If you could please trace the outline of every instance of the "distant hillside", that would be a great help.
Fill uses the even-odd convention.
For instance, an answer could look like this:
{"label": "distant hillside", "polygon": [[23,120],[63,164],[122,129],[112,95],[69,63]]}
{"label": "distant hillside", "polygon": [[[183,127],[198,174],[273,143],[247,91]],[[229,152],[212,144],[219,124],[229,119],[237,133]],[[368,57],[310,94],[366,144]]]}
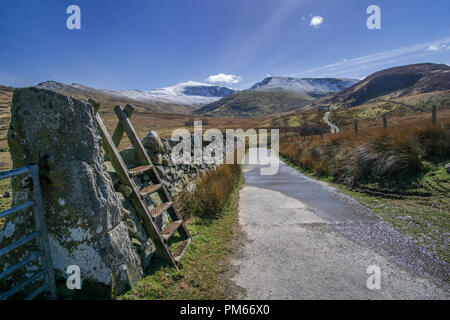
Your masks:
{"label": "distant hillside", "polygon": [[198,114],[229,117],[251,117],[272,114],[294,110],[301,108],[311,103],[316,99],[306,94],[283,91],[267,91],[245,90],[228,96],[216,102],[207,105],[195,111],[194,114]]}
{"label": "distant hillside", "polygon": [[301,109],[317,99],[334,93],[355,84],[358,80],[348,79],[320,78],[316,79],[308,78],[301,79],[286,77],[269,77],[256,84],[248,90],[241,91],[228,96],[218,101],[207,105],[193,112],[199,114],[218,116],[237,117],[250,117],[275,114]]}
{"label": "distant hillside", "polygon": [[280,77],[270,77],[254,85],[250,90],[267,91],[288,91],[292,92],[303,93],[315,98],[321,98],[330,95],[347,88],[359,82],[359,80],[353,79],[325,78],[302,78]]}
{"label": "distant hillside", "polygon": [[376,99],[392,99],[409,95],[441,91],[450,90],[450,67],[446,65],[440,64],[424,63],[426,64],[419,64],[396,67],[380,71],[373,74],[356,84],[333,95],[322,99],[314,104],[320,108],[344,108],[358,106],[372,101]]}

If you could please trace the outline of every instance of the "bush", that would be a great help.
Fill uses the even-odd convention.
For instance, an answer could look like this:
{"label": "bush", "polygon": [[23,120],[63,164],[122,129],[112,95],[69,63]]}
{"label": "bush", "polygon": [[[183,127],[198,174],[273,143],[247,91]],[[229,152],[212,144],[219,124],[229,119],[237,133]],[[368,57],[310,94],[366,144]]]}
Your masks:
{"label": "bush", "polygon": [[184,217],[195,216],[204,219],[213,219],[221,217],[222,211],[231,194],[241,180],[241,166],[237,164],[231,165],[223,165],[215,170],[212,170],[197,178],[197,186],[193,192],[183,191],[179,196],[177,200],[181,207],[182,207],[181,212]]}

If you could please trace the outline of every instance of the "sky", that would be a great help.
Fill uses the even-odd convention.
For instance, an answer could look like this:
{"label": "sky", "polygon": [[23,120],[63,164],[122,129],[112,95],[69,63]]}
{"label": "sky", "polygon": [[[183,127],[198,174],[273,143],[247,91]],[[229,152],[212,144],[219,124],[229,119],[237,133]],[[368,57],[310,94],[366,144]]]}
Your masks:
{"label": "sky", "polygon": [[[377,71],[394,66],[426,62],[450,64],[450,0],[421,1],[417,0],[175,0],[1,0],[0,5],[0,84],[18,87],[36,85],[42,81],[53,80],[69,84],[78,83],[101,89],[124,90],[128,89],[149,90],[173,85],[185,81],[196,81],[245,89],[269,76],[314,77],[340,77],[361,79]],[[80,7],[81,29],[68,30],[67,25],[67,9],[71,4]],[[368,29],[366,22],[370,15],[366,9],[371,5],[377,5],[381,11],[381,29]]]}

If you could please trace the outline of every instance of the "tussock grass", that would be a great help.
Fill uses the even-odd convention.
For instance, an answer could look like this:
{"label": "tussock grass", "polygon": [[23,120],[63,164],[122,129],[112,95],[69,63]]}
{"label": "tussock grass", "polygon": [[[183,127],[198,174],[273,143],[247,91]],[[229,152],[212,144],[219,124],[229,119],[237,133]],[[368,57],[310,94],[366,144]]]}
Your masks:
{"label": "tussock grass", "polygon": [[231,165],[221,165],[218,169],[210,171],[197,179],[197,187],[193,192],[185,191],[180,194],[177,201],[182,209],[181,210],[182,215],[186,218],[191,217],[198,217],[204,219],[212,219],[219,218],[222,213],[222,209],[239,182],[241,178],[241,166],[237,164]]}
{"label": "tussock grass", "polygon": [[291,142],[284,142],[280,144],[280,150],[284,157],[319,176],[330,176],[337,182],[353,187],[364,184],[373,183],[390,186],[397,186],[409,183],[419,176],[423,175],[426,171],[422,163],[426,161],[436,164],[450,159],[450,117],[433,126],[429,123],[415,122],[405,123],[388,129],[378,128],[370,128],[362,130],[357,134],[348,131],[335,135],[328,135],[321,139]]}

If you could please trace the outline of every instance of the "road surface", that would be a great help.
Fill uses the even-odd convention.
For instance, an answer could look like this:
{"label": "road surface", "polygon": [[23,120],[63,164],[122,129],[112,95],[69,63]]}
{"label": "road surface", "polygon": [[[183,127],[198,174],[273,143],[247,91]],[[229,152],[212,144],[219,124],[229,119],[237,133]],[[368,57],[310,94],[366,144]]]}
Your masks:
{"label": "road surface", "polygon": [[340,132],[339,128],[335,125],[329,121],[329,117],[331,113],[332,112],[326,112],[323,118],[323,121],[330,127],[331,131],[331,133],[333,133],[335,134]]}
{"label": "road surface", "polygon": [[[244,165],[245,184],[240,193],[239,208],[239,234],[236,244],[237,249],[230,262],[229,282],[233,288],[231,296],[238,299],[449,299],[448,285],[439,279],[448,279],[448,265],[433,258],[413,242],[380,220],[370,211],[348,196],[325,184],[309,178],[282,162],[278,174],[271,176],[260,176],[260,165]],[[367,273],[368,266],[376,265],[380,271],[380,289],[369,289],[366,283],[372,274],[369,284],[375,284],[373,273]]]}

